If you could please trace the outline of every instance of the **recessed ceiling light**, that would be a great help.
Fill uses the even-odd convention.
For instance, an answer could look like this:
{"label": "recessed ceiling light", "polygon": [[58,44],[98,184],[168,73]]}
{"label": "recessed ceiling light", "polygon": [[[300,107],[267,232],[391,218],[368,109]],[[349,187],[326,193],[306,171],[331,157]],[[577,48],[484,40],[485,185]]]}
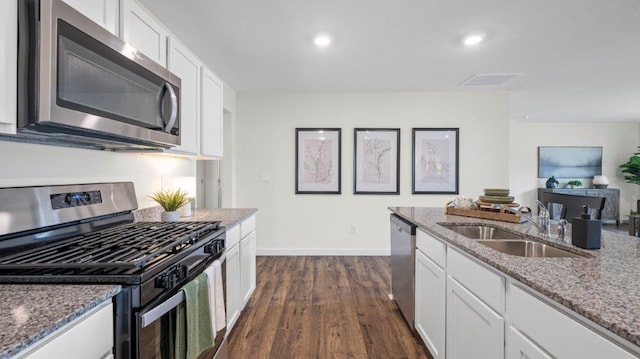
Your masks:
{"label": "recessed ceiling light", "polygon": [[467,46],[473,46],[477,45],[483,41],[486,35],[482,34],[473,34],[468,36],[463,39],[463,44]]}
{"label": "recessed ceiling light", "polygon": [[319,47],[326,47],[330,45],[332,41],[330,37],[327,35],[317,35],[314,40],[314,44]]}

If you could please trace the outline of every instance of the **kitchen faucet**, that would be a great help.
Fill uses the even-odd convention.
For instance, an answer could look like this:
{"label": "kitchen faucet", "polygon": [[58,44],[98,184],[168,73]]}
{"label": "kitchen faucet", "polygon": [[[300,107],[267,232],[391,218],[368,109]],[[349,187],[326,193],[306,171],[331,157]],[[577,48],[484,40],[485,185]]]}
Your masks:
{"label": "kitchen faucet", "polygon": [[531,216],[523,216],[526,220],[533,224],[538,230],[538,233],[543,236],[550,237],[550,215],[548,210],[543,203],[536,199],[536,203],[538,207],[539,211],[537,222],[533,220]]}
{"label": "kitchen faucet", "polygon": [[561,219],[558,224],[558,238],[559,240],[564,242],[565,240],[566,231],[566,227],[568,223],[565,219]]}

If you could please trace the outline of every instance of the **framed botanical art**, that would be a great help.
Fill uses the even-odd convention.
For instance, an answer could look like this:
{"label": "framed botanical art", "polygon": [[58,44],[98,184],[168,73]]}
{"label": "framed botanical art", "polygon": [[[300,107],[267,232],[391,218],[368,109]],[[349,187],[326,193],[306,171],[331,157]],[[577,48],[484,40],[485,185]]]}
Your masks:
{"label": "framed botanical art", "polygon": [[458,154],[459,146],[459,128],[414,128],[412,135],[412,147],[413,151],[412,164],[412,193],[417,194],[458,194],[459,174]]}
{"label": "framed botanical art", "polygon": [[356,128],[354,131],[354,194],[399,194],[400,129],[386,128]]}
{"label": "framed botanical art", "polygon": [[296,128],[296,185],[295,194],[341,194],[341,129],[337,128]]}

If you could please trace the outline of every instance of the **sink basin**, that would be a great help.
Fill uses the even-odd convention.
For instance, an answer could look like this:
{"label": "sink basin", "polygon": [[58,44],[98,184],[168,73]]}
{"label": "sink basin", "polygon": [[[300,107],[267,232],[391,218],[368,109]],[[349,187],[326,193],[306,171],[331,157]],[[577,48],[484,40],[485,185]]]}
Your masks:
{"label": "sink basin", "polygon": [[523,237],[498,228],[488,226],[480,225],[445,225],[445,227],[451,230],[468,238],[473,239],[522,239]]}
{"label": "sink basin", "polygon": [[524,240],[512,240],[490,241],[482,241],[478,241],[478,242],[497,251],[511,255],[523,257],[563,257],[582,258],[582,256],[554,247],[539,242]]}

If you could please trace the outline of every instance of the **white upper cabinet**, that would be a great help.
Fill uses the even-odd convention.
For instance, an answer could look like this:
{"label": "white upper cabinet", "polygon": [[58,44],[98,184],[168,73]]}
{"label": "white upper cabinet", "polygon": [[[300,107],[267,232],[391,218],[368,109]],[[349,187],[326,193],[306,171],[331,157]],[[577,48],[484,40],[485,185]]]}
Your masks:
{"label": "white upper cabinet", "polygon": [[170,36],[168,30],[158,21],[143,7],[137,2],[133,0],[122,0],[121,5],[121,38],[136,49],[163,66],[167,66],[167,38]]}
{"label": "white upper cabinet", "polygon": [[8,0],[3,3],[3,11],[0,12],[0,84],[3,94],[0,98],[0,133],[9,134],[15,134],[16,129],[17,111],[17,0]]}
{"label": "white upper cabinet", "polygon": [[181,84],[180,95],[181,99],[180,120],[180,127],[181,145],[173,148],[168,152],[177,152],[190,155],[197,156],[199,152],[199,140],[198,136],[200,117],[200,72],[201,64],[197,57],[185,46],[174,38],[169,38],[168,44],[169,48],[168,69],[181,79]]}
{"label": "white upper cabinet", "polygon": [[201,156],[209,158],[221,158],[223,154],[223,87],[222,83],[215,74],[206,67],[202,67],[202,73],[201,86],[202,90],[201,97],[201,127],[200,132]]}
{"label": "white upper cabinet", "polygon": [[62,0],[90,19],[117,36],[119,32],[119,0]]}

